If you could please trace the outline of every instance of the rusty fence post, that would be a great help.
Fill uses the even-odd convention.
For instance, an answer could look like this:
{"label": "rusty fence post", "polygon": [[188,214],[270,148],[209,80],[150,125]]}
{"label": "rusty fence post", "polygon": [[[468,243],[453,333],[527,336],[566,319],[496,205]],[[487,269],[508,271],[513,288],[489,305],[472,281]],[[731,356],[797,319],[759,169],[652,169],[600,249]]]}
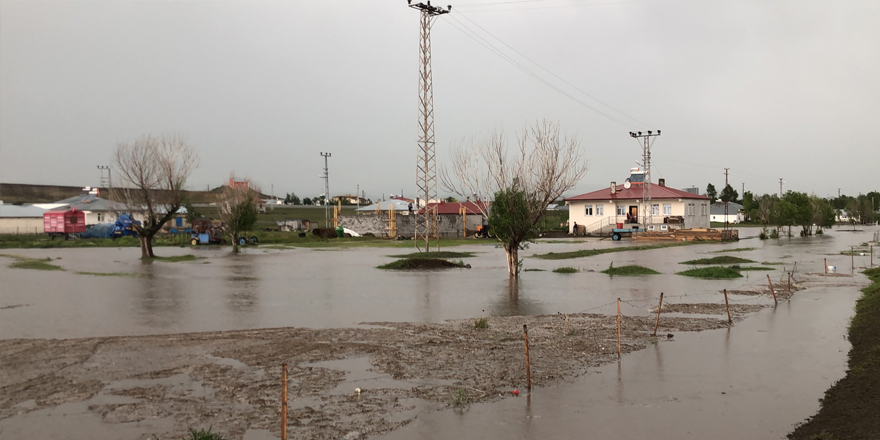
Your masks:
{"label": "rusty fence post", "polygon": [[660,298],[655,325],[653,334],[656,338],[659,323],[660,315],[662,307],[664,293],[662,291],[660,297]]}
{"label": "rusty fence post", "polygon": [[773,288],[772,282],[768,273],[767,277],[770,288],[770,290],[773,296],[775,305],[778,305],[778,302],[776,297],[775,292]]}
{"label": "rusty fence post", "polygon": [[854,247],[851,247],[851,272],[854,273]]}
{"label": "rusty fence post", "polygon": [[281,440],[287,440],[287,408],[288,404],[287,399],[287,365],[285,362],[282,366],[282,397],[281,420]]}
{"label": "rusty fence post", "polygon": [[620,298],[618,298],[617,303],[617,325],[618,329],[617,334],[618,358],[620,359],[621,355],[621,325],[620,302]]}
{"label": "rusty fence post", "polygon": [[530,362],[529,355],[528,332],[527,328],[527,324],[524,324],[523,326],[524,338],[525,352],[526,368],[527,384],[527,388],[530,392],[531,388]]}
{"label": "rusty fence post", "polygon": [[732,323],[732,320],[729,308],[729,305],[727,293],[726,289],[723,290],[724,293],[725,303],[727,311],[729,324],[730,323]]}
{"label": "rusty fence post", "polygon": [[788,276],[788,291],[791,292],[791,273],[789,273]]}

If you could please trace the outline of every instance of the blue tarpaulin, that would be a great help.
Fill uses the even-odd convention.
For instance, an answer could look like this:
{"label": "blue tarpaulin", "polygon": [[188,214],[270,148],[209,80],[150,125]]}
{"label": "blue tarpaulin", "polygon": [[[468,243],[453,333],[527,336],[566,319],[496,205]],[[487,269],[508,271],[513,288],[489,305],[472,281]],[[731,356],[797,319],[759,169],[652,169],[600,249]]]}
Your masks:
{"label": "blue tarpaulin", "polygon": [[81,238],[110,238],[112,234],[114,227],[114,223],[104,223],[100,224],[97,224],[87,229],[85,232],[81,233]]}

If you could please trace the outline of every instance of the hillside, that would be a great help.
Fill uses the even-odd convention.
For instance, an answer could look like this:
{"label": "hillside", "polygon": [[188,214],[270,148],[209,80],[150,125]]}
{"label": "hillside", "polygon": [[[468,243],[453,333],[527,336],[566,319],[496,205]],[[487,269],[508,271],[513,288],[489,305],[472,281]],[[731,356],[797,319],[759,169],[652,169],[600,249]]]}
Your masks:
{"label": "hillside", "polygon": [[[7,183],[0,183],[0,200],[7,204],[34,203],[51,203],[78,195],[82,192],[83,187],[77,186],[39,185]],[[185,191],[191,203],[196,204],[204,204],[216,202],[220,191],[221,186],[209,191]],[[106,188],[99,188],[100,193],[107,194]],[[264,199],[268,197],[265,195],[261,195]]]}

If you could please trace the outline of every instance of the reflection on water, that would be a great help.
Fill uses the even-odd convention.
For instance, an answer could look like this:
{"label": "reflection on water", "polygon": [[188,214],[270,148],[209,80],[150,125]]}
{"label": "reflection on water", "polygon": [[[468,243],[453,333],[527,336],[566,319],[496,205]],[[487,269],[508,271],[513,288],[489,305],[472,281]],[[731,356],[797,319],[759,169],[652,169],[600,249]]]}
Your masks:
{"label": "reflection on water", "polygon": [[234,255],[229,257],[228,272],[226,279],[226,307],[238,323],[244,327],[257,326],[259,318],[256,312],[259,304],[259,295],[260,279],[258,271],[259,265],[255,263],[255,257],[247,255]]}
{"label": "reflection on water", "polygon": [[146,276],[138,279],[135,285],[137,289],[136,298],[141,324],[149,327],[166,328],[173,326],[183,319],[188,313],[187,290],[183,288],[177,280],[169,278],[162,278],[157,276],[159,271],[153,261],[143,261],[142,273]]}
{"label": "reflection on water", "polygon": [[530,290],[530,283],[524,281],[520,278],[508,278],[504,283],[505,291],[500,295],[496,295],[495,299],[490,307],[493,315],[498,316],[537,315],[544,313],[539,302],[533,300],[528,297]]}

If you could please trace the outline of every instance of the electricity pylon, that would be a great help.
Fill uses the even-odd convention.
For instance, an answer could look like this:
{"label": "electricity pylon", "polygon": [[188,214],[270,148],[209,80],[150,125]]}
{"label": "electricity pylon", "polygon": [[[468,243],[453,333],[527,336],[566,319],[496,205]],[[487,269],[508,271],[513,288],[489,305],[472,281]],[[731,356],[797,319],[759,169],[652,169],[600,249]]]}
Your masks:
{"label": "electricity pylon", "polygon": [[438,227],[437,204],[431,205],[431,201],[437,199],[437,180],[434,129],[433,96],[431,58],[431,45],[430,32],[434,21],[437,16],[451,12],[451,5],[445,9],[431,5],[430,0],[426,3],[411,4],[411,0],[408,0],[409,7],[420,11],[420,41],[419,110],[420,110],[417,167],[417,184],[418,190],[425,203],[424,209],[419,209],[416,215],[414,237],[416,241],[416,247],[423,239],[426,252],[430,250],[430,238],[439,238]]}
{"label": "electricity pylon", "polygon": [[642,196],[643,196],[642,204],[643,218],[643,226],[647,228],[647,226],[653,224],[651,200],[651,181],[650,168],[651,154],[650,149],[653,142],[651,138],[660,135],[661,131],[659,130],[655,133],[649,130],[644,134],[641,132],[629,132],[630,136],[634,138],[641,138],[639,141],[643,148],[643,160],[642,165],[645,170]]}

